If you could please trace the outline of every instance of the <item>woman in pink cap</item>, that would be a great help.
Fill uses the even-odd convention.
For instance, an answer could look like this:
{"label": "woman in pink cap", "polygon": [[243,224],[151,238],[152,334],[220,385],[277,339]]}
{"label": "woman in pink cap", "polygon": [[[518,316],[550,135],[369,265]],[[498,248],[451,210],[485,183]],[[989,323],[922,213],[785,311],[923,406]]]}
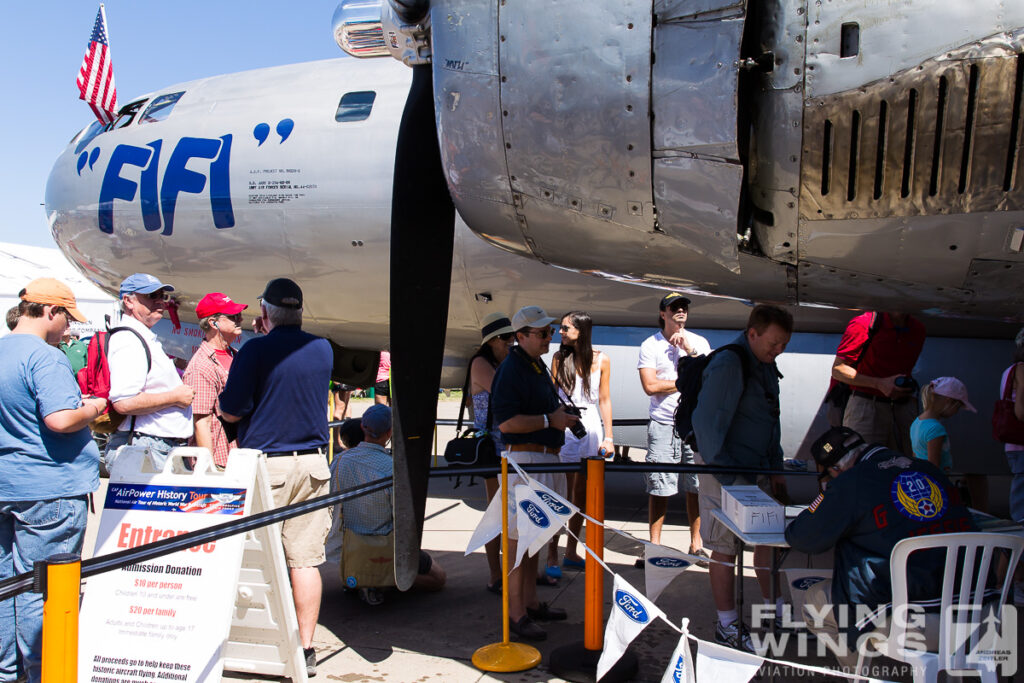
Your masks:
{"label": "woman in pink cap", "polygon": [[963,407],[972,412],[977,412],[968,400],[967,388],[961,381],[953,377],[938,377],[922,388],[921,395],[924,410],[912,424],[910,430],[912,446],[915,457],[927,460],[947,474],[952,471],[952,461],[948,436],[945,428],[941,421],[954,415]]}

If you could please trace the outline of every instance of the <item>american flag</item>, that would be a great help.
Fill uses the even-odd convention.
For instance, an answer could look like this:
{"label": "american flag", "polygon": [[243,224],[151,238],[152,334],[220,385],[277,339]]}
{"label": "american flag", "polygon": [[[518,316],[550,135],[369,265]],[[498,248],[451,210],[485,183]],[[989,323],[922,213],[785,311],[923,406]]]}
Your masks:
{"label": "american flag", "polygon": [[108,123],[112,121],[117,108],[117,100],[106,26],[104,6],[101,4],[99,8],[90,40],[76,82],[80,92],[80,99],[87,101],[101,123]]}

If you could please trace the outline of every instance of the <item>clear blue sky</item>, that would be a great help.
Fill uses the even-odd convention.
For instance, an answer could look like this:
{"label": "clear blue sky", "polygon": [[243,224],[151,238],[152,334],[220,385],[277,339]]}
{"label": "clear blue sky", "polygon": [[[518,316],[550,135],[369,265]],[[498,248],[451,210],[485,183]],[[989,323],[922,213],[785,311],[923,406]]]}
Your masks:
{"label": "clear blue sky", "polygon": [[[178,0],[169,3],[146,0],[108,0],[105,5],[119,105],[129,102],[134,97],[177,82],[256,68],[337,57],[343,54],[331,35],[331,21],[337,0],[303,0],[299,3],[265,0]],[[79,99],[75,81],[100,3],[77,0],[53,0],[42,2],[17,2],[6,9],[7,62],[3,71],[5,93],[0,110],[0,128],[4,133],[2,160],[5,170],[0,188],[0,241],[53,247],[43,208],[45,185],[53,162],[71,138],[95,118],[87,104]]]}

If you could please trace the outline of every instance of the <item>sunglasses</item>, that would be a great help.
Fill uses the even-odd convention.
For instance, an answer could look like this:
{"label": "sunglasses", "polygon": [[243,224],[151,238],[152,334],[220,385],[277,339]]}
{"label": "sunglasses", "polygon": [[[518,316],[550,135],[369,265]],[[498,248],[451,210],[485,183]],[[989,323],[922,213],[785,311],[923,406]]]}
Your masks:
{"label": "sunglasses", "polygon": [[569,326],[565,324],[561,324],[559,327],[559,331],[562,333],[568,332],[570,328]]}
{"label": "sunglasses", "polygon": [[546,327],[538,329],[531,329],[525,334],[530,335],[537,335],[541,339],[546,339],[552,337],[553,331],[551,327]]}
{"label": "sunglasses", "polygon": [[503,333],[496,336],[499,340],[507,342],[512,340],[514,337],[514,333]]}
{"label": "sunglasses", "polygon": [[225,318],[233,322],[239,326],[242,322],[242,313],[237,313],[239,314],[234,314],[230,315],[226,314],[221,314],[220,317]]}
{"label": "sunglasses", "polygon": [[146,294],[139,292],[135,293],[135,297],[143,297],[154,302],[166,302],[170,300],[170,294],[162,290],[159,292],[151,294]]}
{"label": "sunglasses", "polygon": [[674,313],[680,311],[678,310],[683,310],[688,311],[688,305],[681,303],[675,303],[668,306],[669,311]]}

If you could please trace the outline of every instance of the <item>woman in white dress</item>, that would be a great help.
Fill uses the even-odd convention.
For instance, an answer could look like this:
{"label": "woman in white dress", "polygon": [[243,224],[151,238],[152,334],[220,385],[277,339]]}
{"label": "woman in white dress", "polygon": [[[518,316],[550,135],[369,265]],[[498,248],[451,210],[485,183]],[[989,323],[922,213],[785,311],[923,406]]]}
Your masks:
{"label": "woman in white dress", "polygon": [[[565,444],[559,454],[561,462],[577,463],[586,458],[604,457],[611,458],[614,454],[610,389],[610,359],[607,354],[594,350],[591,343],[592,319],[588,313],[574,310],[563,317],[560,324],[561,346],[552,359],[552,372],[562,400],[579,408],[581,412],[581,423],[587,431],[587,435],[578,440],[568,429],[565,434]],[[577,551],[577,541],[582,525],[582,516],[576,515],[570,520],[566,551],[562,563],[566,568],[583,569],[584,561]],[[585,508],[586,479],[585,471],[567,473],[567,488],[572,503],[581,509]],[[558,569],[557,535],[548,549],[548,567]]]}

